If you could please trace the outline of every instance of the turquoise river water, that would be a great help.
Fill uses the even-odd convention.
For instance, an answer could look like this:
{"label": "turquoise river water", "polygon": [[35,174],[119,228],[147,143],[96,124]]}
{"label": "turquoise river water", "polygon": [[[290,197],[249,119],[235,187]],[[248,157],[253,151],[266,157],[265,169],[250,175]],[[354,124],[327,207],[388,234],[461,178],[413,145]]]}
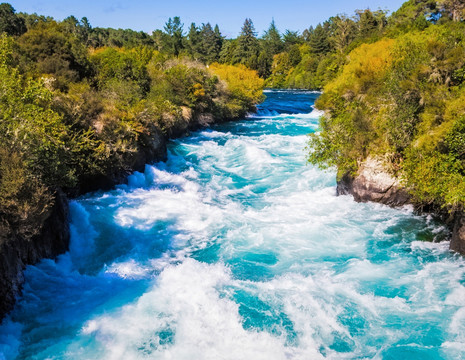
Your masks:
{"label": "turquoise river water", "polygon": [[54,261],[48,260],[27,268],[23,296],[0,328],[0,359],[253,359],[465,359],[465,259],[448,251],[447,230],[427,216],[415,216],[410,208],[394,209],[376,204],[358,204],[349,196],[336,197],[335,172],[324,172],[306,164],[307,133],[317,131],[319,113],[312,108],[317,92],[269,91],[257,114],[241,121],[216,126],[170,143],[168,162],[146,166],[145,172],[131,175],[127,183],[111,191],[89,194],[71,202],[71,250]]}

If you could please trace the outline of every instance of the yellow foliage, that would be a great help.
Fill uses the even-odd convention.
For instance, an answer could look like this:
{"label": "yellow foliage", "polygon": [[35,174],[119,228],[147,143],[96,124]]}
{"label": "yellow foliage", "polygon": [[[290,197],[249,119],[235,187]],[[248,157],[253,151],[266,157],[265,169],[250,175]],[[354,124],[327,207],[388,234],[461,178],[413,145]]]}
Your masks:
{"label": "yellow foliage", "polygon": [[264,80],[260,78],[255,70],[251,70],[242,64],[238,65],[231,65],[214,63],[209,66],[209,70],[215,75],[227,83],[229,91],[240,100],[253,105],[263,101],[263,96]]}
{"label": "yellow foliage", "polygon": [[356,93],[362,93],[376,80],[382,78],[393,62],[391,51],[395,43],[394,39],[384,39],[371,44],[363,44],[351,52],[348,56],[348,62],[343,71],[334,81],[325,86],[324,91],[327,92],[337,91],[337,92],[350,90]]}
{"label": "yellow foliage", "polygon": [[445,112],[444,117],[447,121],[454,120],[461,117],[465,115],[465,89],[462,89],[462,90],[459,96],[453,100],[452,100],[447,103]]}

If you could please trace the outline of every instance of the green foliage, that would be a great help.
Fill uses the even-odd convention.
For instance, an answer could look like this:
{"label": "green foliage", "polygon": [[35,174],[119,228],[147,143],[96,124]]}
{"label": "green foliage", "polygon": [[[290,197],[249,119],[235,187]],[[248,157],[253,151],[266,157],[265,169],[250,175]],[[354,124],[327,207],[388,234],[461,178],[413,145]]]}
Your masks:
{"label": "green foliage", "polygon": [[325,30],[321,24],[318,24],[314,30],[311,34],[309,38],[309,43],[311,47],[313,53],[323,55],[329,52],[330,50],[329,33]]}
{"label": "green foliage", "polygon": [[7,3],[0,3],[0,33],[4,32],[9,35],[20,35],[24,33],[26,29],[25,21],[15,13],[15,9],[11,5]]}
{"label": "green foliage", "polygon": [[237,39],[237,46],[235,50],[233,63],[239,63],[244,64],[252,69],[256,69],[258,60],[259,52],[259,44],[256,35],[255,29],[253,23],[251,19],[246,19],[242,28],[240,36]]}
{"label": "green foliage", "polygon": [[166,36],[165,45],[165,49],[171,54],[177,56],[181,51],[183,47],[183,28],[184,24],[181,22],[180,18],[176,16],[177,17],[171,18],[170,17],[164,27]]}
{"label": "green foliage", "polygon": [[77,37],[67,34],[63,25],[52,21],[38,23],[36,26],[24,34],[18,39],[19,53],[19,64],[22,70],[37,76],[44,74],[52,76],[56,82],[55,86],[58,88],[65,88],[67,83],[78,81],[91,73],[91,69],[87,56],[87,50],[81,43]]}
{"label": "green foliage", "polygon": [[202,24],[200,29],[196,27],[195,23],[192,23],[186,40],[186,51],[193,59],[201,61],[205,63],[211,63],[219,60],[221,48],[222,50],[223,39],[217,25],[216,25],[214,30],[210,23]]}
{"label": "green foliage", "polygon": [[86,23],[83,18],[80,23],[79,27],[84,28],[79,30],[79,33],[84,33],[86,36],[86,44],[94,48],[105,47],[120,47],[131,48],[143,46],[154,46],[154,39],[146,33],[141,31],[139,32],[129,29],[94,28],[91,28],[87,21]]}
{"label": "green foliage", "polygon": [[435,0],[424,0],[420,1],[416,0],[408,0],[397,11],[392,14],[388,27],[389,27],[389,33],[394,34],[399,32],[403,33],[414,30],[424,30],[432,23],[428,21],[430,18],[435,19],[438,13],[437,5]]}
{"label": "green foliage", "polygon": [[137,83],[142,93],[146,93],[149,89],[150,81],[146,68],[146,66],[152,55],[152,51],[147,51],[144,57],[144,52],[145,48],[137,48],[126,51],[124,49],[106,48],[101,48],[91,54],[91,60],[96,72],[96,77],[99,87],[104,88],[108,81],[115,79],[122,81],[131,81]]}
{"label": "green foliage", "polygon": [[268,52],[273,56],[279,53],[283,50],[283,44],[282,40],[281,35],[275,24],[274,20],[273,20],[270,25],[268,30],[264,33],[263,40],[264,44],[263,45],[264,49]]}
{"label": "green foliage", "polygon": [[[359,163],[371,155],[391,159],[387,165],[402,177],[416,200],[421,203],[447,207],[450,211],[463,209],[465,197],[465,94],[461,74],[465,64],[465,25],[449,20],[441,24],[428,26],[422,31],[410,30],[394,39],[385,38],[376,42],[359,46],[349,54],[348,60],[337,77],[327,83],[316,105],[327,112],[321,121],[321,134],[310,137],[310,148],[309,161],[324,167],[337,166],[341,172],[357,171]],[[417,12],[416,3],[408,2],[396,16],[397,19],[402,13]]]}

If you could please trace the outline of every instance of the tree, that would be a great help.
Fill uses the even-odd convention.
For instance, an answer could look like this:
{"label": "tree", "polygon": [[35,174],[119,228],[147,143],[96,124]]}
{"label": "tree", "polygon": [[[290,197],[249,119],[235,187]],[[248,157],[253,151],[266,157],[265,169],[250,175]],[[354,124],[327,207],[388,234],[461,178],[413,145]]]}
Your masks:
{"label": "tree", "polygon": [[235,59],[237,46],[237,39],[233,39],[235,40],[225,40],[222,47],[220,54],[220,63],[228,64],[232,64],[235,63]]}
{"label": "tree", "polygon": [[281,35],[276,27],[274,19],[273,19],[268,29],[265,33],[262,39],[263,39],[265,47],[265,50],[268,52],[273,56],[281,52],[283,48],[283,45]]}
{"label": "tree", "polygon": [[22,18],[17,16],[14,8],[10,4],[6,3],[0,3],[0,33],[5,32],[9,35],[19,35],[23,34],[26,30],[25,22]]}
{"label": "tree", "polygon": [[91,70],[87,55],[87,50],[80,40],[75,36],[71,36],[64,30],[64,26],[55,22],[50,22],[44,23],[42,22],[18,38],[18,43],[21,56],[21,67],[36,75],[45,74],[52,75],[56,81],[55,86],[64,89],[69,82],[78,81],[88,75]]}
{"label": "tree", "polygon": [[452,20],[456,22],[463,20],[465,17],[465,2],[462,0],[437,0],[438,4],[441,5],[446,13],[451,16]]}
{"label": "tree", "polygon": [[297,44],[290,46],[288,53],[289,53],[289,58],[290,64],[293,68],[294,67],[299,64],[302,59],[299,47]]}
{"label": "tree", "polygon": [[313,26],[308,27],[310,28],[304,30],[302,34],[302,38],[303,38],[305,42],[310,42],[311,37],[314,32],[314,30]]}
{"label": "tree", "polygon": [[344,15],[338,15],[332,19],[334,24],[335,29],[334,30],[331,39],[334,44],[335,49],[339,52],[342,53],[345,49],[348,46],[355,36],[355,31],[356,29],[354,21]]}
{"label": "tree", "polygon": [[325,30],[321,24],[318,24],[311,35],[310,34],[309,43],[313,52],[316,54],[323,54],[323,55],[329,52],[330,50],[330,45],[328,39],[329,35],[327,31],[325,31]]}
{"label": "tree", "polygon": [[380,32],[385,27],[387,23],[386,16],[386,12],[382,10],[378,10],[374,12],[368,9],[363,10],[356,10],[356,16],[358,20],[357,22],[359,37],[363,39],[374,35]]}
{"label": "tree", "polygon": [[284,33],[283,37],[284,45],[285,49],[288,49],[295,45],[301,44],[302,43],[302,39],[297,31],[286,30]]}
{"label": "tree", "polygon": [[272,68],[272,75],[267,81],[270,85],[277,88],[281,88],[285,86],[285,80],[291,68],[289,56],[288,52],[282,52],[282,53],[275,55],[273,59]]}
{"label": "tree", "polygon": [[268,78],[271,74],[272,57],[270,57],[270,54],[265,51],[261,51],[257,61],[257,71],[259,76],[264,79]]}
{"label": "tree", "polygon": [[173,18],[169,18],[164,27],[165,33],[167,35],[166,44],[167,50],[174,55],[178,56],[183,47],[182,45],[183,35],[183,28],[184,24],[181,23],[181,18],[177,16]]}
{"label": "tree", "polygon": [[247,18],[245,21],[241,31],[241,33],[237,40],[237,45],[234,62],[244,64],[252,68],[256,68],[259,48],[258,39],[257,41],[255,29],[253,23],[251,19]]}
{"label": "tree", "polygon": [[389,29],[406,32],[412,28],[416,28],[422,31],[436,21],[440,16],[438,5],[435,0],[408,0],[401,7],[390,16],[389,21]]}
{"label": "tree", "polygon": [[[208,63],[210,63],[218,60],[221,49],[222,41],[222,37],[218,33],[214,31],[210,23],[202,24],[202,27],[200,31],[201,43],[201,52],[203,57],[202,60]],[[218,30],[219,33],[219,27]]]}
{"label": "tree", "polygon": [[222,45],[223,41],[223,39],[224,39],[222,35],[219,27],[218,24],[216,24],[214,29],[215,35],[216,35],[218,39],[220,44]]}
{"label": "tree", "polygon": [[214,29],[215,37],[217,45],[218,51],[218,57],[219,59],[220,55],[224,42],[224,38],[222,35],[219,27],[218,24],[216,24]]}
{"label": "tree", "polygon": [[78,34],[83,41],[87,44],[89,39],[89,37],[92,31],[92,28],[90,23],[87,17],[83,17],[80,22],[79,25],[79,30]]}
{"label": "tree", "polygon": [[195,59],[199,59],[201,55],[200,56],[201,48],[201,37],[200,32],[195,23],[191,23],[188,34],[187,33],[186,46],[187,50],[190,55]]}

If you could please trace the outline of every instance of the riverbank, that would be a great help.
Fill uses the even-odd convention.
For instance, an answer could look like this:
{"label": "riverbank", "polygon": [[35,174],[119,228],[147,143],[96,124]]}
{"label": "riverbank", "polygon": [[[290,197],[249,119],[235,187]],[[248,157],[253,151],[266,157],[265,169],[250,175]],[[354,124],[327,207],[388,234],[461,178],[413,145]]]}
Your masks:
{"label": "riverbank", "polygon": [[136,171],[143,171],[147,164],[163,161],[167,159],[167,141],[189,135],[191,131],[195,131],[217,123],[236,120],[246,113],[244,109],[239,116],[227,118],[216,118],[210,113],[206,113],[194,115],[191,111],[184,111],[183,115],[164,133],[158,128],[154,128],[150,135],[145,137],[138,143],[137,151],[126,158],[126,162],[119,167],[111,169],[104,174],[82,179],[78,186],[66,190],[66,194],[60,187],[55,192],[52,204],[48,211],[35,221],[39,225],[32,237],[20,234],[10,227],[4,227],[0,239],[0,323],[8,312],[12,310],[17,299],[20,295],[24,280],[23,271],[27,265],[33,265],[45,258],[55,258],[59,255],[69,250],[70,233],[68,216],[69,208],[69,200],[86,193],[101,190],[108,190],[116,185],[125,183],[129,175]]}
{"label": "riverbank", "polygon": [[445,209],[436,207],[432,208],[427,205],[417,201],[411,196],[407,188],[404,187],[398,179],[387,171],[381,160],[369,157],[361,165],[356,175],[354,176],[347,172],[337,180],[337,195],[352,195],[357,202],[375,202],[387,205],[393,207],[398,207],[409,204],[413,205],[417,212],[422,213],[430,213],[439,219],[450,229],[450,249],[465,256],[465,214],[461,211],[449,212]]}
{"label": "riverbank", "polygon": [[168,142],[168,160],[129,176],[128,183],[106,192],[91,193],[70,202],[70,224],[72,231],[71,250],[54,261],[47,260],[26,269],[23,296],[0,328],[0,351],[8,359],[70,359],[83,358],[91,360],[145,357],[186,360],[194,358],[260,359],[391,358],[457,359],[463,356],[463,302],[465,259],[448,251],[448,230],[429,216],[418,216],[408,207],[396,209],[374,203],[358,203],[348,196],[335,197],[335,173],[307,165],[304,152],[309,132],[317,132],[319,112],[310,108],[318,94],[290,91],[266,93],[267,98],[255,115],[238,121],[226,123]]}

